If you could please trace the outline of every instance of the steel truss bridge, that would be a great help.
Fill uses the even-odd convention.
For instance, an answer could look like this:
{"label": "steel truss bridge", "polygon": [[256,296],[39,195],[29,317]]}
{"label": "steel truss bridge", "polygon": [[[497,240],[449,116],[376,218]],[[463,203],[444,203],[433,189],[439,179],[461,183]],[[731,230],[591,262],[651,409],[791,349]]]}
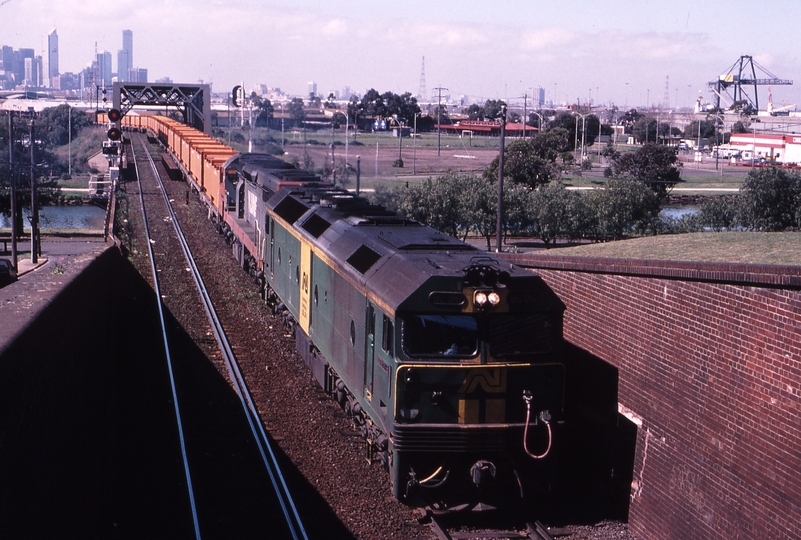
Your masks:
{"label": "steel truss bridge", "polygon": [[118,110],[124,115],[136,106],[146,106],[150,108],[175,108],[183,117],[183,122],[207,134],[211,134],[211,93],[210,86],[206,84],[191,85],[180,84],[135,83],[115,82],[113,86],[113,107]]}

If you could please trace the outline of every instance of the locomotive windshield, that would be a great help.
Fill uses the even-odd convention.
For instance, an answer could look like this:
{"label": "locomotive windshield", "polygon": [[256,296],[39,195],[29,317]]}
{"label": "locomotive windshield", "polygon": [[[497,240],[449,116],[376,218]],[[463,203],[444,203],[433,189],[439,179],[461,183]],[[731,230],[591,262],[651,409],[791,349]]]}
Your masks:
{"label": "locomotive windshield", "polygon": [[552,351],[554,343],[554,328],[549,316],[545,314],[495,314],[488,317],[477,317],[473,315],[408,315],[403,317],[402,336],[403,351],[410,357],[441,357],[470,358],[478,354],[481,342],[486,343],[486,350],[491,357],[496,358],[547,353]]}
{"label": "locomotive windshield", "polygon": [[403,322],[403,346],[406,353],[410,356],[474,356],[478,349],[478,327],[476,319],[472,316],[458,315],[415,315],[404,317]]}

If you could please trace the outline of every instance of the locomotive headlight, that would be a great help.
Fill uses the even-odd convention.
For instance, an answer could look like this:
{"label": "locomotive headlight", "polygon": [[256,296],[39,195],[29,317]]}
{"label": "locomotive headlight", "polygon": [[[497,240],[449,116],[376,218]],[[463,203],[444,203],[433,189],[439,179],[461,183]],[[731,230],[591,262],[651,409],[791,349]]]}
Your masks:
{"label": "locomotive headlight", "polygon": [[488,302],[492,305],[497,305],[500,301],[500,297],[497,293],[493,291],[487,295]]}
{"label": "locomotive headlight", "polygon": [[487,303],[488,299],[487,293],[483,291],[479,291],[475,293],[474,301],[477,306],[483,306]]}

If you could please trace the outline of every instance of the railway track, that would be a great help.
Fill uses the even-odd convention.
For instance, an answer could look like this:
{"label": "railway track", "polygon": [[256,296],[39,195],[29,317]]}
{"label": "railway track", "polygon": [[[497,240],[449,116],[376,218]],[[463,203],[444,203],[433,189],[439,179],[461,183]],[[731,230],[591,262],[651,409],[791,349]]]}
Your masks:
{"label": "railway track", "polygon": [[555,536],[571,535],[570,531],[563,529],[558,529],[553,533],[540,522],[530,523],[525,523],[525,530],[493,530],[485,529],[464,531],[446,526],[436,514],[427,509],[427,515],[430,519],[431,528],[438,540],[487,540],[491,539],[504,540],[554,540]]}
{"label": "railway track", "polygon": [[[153,278],[143,255],[150,245],[159,264],[158,277],[165,283],[160,292],[174,327],[180,326],[204,358],[190,364],[179,354],[176,380],[179,396],[185,385],[198,386],[197,376],[204,373],[229,389],[238,377],[248,383],[252,402],[244,408],[236,391],[231,390],[223,399],[235,402],[238,416],[243,418],[242,409],[257,410],[280,461],[295,472],[288,484],[296,499],[304,503],[296,509],[304,521],[308,538],[406,538],[420,540],[438,537],[431,520],[421,520],[418,512],[387,496],[390,490],[385,473],[365,463],[363,442],[335,401],[321,390],[297,354],[292,337],[259,296],[253,281],[234,259],[224,236],[218,234],[204,204],[189,191],[193,186],[183,181],[166,181],[167,200],[152,176],[153,165],[166,178],[158,152],[165,151],[158,145],[144,143],[144,136],[133,134],[144,199],[154,231],[142,235],[138,206],[133,204],[133,196],[123,198],[123,204],[128,204],[124,228],[128,233],[129,259],[150,282]],[[280,504],[267,498],[259,489],[272,483],[266,471],[246,489],[222,490],[218,487],[229,482],[221,472],[215,479],[200,481],[191,445],[187,452],[190,464],[195,463],[193,474],[201,533],[209,530],[203,514],[218,505],[217,517],[229,521],[210,525],[221,538],[253,536],[253,530],[270,530],[269,537],[280,537],[272,528],[282,512],[244,528],[232,526],[228,513],[252,520],[271,505],[280,510]],[[240,374],[230,371],[218,344],[214,329],[207,316],[179,242],[174,237],[172,222],[181,223],[207,290],[217,308],[221,326],[237,356]],[[519,516],[497,526],[517,531],[491,531],[493,524],[452,526],[450,538],[539,538],[526,530],[525,520]],[[248,471],[254,471],[262,457],[253,449]],[[203,423],[213,408],[200,405]],[[144,156],[144,144],[153,152],[155,164]],[[191,413],[186,423],[199,429]],[[188,440],[198,436],[189,429]],[[243,431],[251,429],[243,419]],[[234,453],[229,447],[222,452]]]}
{"label": "railway track", "polygon": [[[308,539],[306,531],[252,397],[183,232],[156,165],[147,144],[141,136],[134,136],[132,150],[137,172],[142,219],[151,271],[152,284],[158,297],[166,360],[173,394],[173,400],[188,495],[190,500],[192,527],[196,538],[202,538],[207,530],[216,537],[220,513],[219,498],[220,484],[236,485],[237,478],[243,474],[267,475],[271,489],[269,493],[251,484],[242,489],[234,487],[235,496],[243,499],[241,509],[249,508],[257,501],[269,504],[268,519],[254,519],[250,512],[242,511],[238,526],[252,534],[262,520],[263,533],[275,538]],[[205,313],[207,333],[213,335],[226,370],[228,382],[234,390],[243,422],[248,426],[244,434],[241,424],[234,434],[226,432],[219,435],[209,432],[202,434],[185,429],[185,422],[197,426],[205,422],[196,418],[187,422],[186,417],[197,411],[190,403],[198,397],[189,397],[189,407],[184,408],[184,397],[196,388],[181,388],[182,384],[191,385],[191,373],[184,373],[172,358],[185,352],[171,340],[171,318],[165,303],[166,298],[180,298],[181,302],[197,304],[199,313]],[[226,479],[226,470],[231,463],[223,462],[217,471],[202,455],[208,455],[209,440],[231,435],[230,445],[247,460]],[[236,534],[228,518],[225,530],[226,535]],[[168,286],[164,289],[160,283],[169,275]],[[232,507],[229,501],[223,508]]]}

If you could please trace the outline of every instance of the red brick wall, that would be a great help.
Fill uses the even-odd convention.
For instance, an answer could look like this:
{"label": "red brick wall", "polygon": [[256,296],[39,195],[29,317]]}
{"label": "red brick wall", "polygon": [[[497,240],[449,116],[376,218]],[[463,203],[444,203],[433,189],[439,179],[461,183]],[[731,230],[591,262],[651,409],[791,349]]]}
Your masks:
{"label": "red brick wall", "polygon": [[508,258],[539,273],[566,304],[565,338],[619,368],[619,403],[640,419],[629,516],[630,528],[641,539],[801,538],[801,268],[744,265],[612,260],[515,253]]}

